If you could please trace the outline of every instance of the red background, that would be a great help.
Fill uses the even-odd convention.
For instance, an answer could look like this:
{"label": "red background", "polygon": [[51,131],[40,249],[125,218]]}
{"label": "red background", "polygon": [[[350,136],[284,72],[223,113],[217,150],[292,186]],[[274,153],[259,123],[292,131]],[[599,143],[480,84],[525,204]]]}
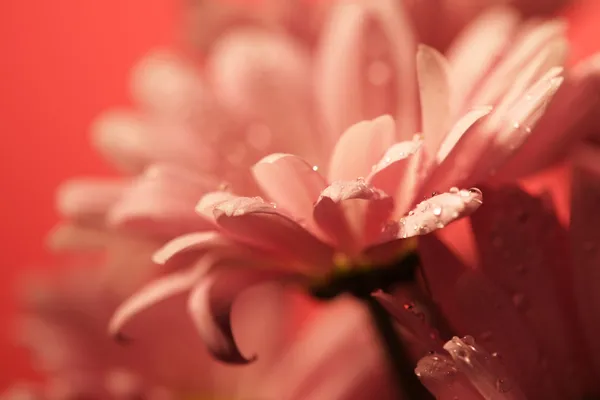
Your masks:
{"label": "red background", "polygon": [[[11,321],[14,316],[14,289],[17,278],[25,272],[37,268],[52,268],[52,259],[43,247],[44,236],[58,219],[53,207],[53,190],[65,178],[78,175],[111,172],[88,144],[87,128],[91,119],[110,105],[127,104],[127,83],[129,67],[151,47],[173,43],[176,31],[177,2],[166,0],[108,0],[85,3],[79,0],[33,1],[6,0],[0,6],[0,147],[0,222],[1,226],[0,265],[0,389],[16,377],[29,374],[24,353],[12,347],[9,341]],[[573,46],[573,58],[578,59],[600,47],[600,1],[587,0],[583,6],[568,13],[573,25],[571,35],[576,41]]]}

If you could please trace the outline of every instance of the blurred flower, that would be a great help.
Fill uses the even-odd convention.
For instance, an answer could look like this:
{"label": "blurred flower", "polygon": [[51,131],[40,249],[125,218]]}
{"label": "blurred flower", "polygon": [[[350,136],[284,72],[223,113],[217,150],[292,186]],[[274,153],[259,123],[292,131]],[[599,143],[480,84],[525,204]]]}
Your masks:
{"label": "blurred flower", "polygon": [[[79,269],[38,282],[30,287],[24,299],[23,325],[20,339],[32,352],[38,366],[47,378],[43,384],[22,384],[3,394],[3,399],[35,398],[46,399],[147,399],[222,398],[290,400],[312,398],[358,399],[356,387],[375,390],[386,399],[387,376],[380,366],[379,357],[363,313],[353,304],[342,300],[300,324],[299,334],[277,317],[278,301],[273,296],[277,291],[273,287],[263,286],[245,294],[232,324],[241,332],[242,346],[260,350],[260,359],[249,368],[239,369],[217,363],[209,356],[185,314],[182,298],[173,297],[157,306],[152,319],[139,318],[133,328],[140,338],[126,346],[119,345],[106,335],[106,326],[112,313],[123,297],[101,283],[103,269]],[[361,346],[366,350],[340,357],[343,352]],[[269,302],[262,305],[258,313],[252,311],[267,295]],[[333,371],[326,375],[314,375],[317,370]],[[152,330],[152,335],[140,334]]]}

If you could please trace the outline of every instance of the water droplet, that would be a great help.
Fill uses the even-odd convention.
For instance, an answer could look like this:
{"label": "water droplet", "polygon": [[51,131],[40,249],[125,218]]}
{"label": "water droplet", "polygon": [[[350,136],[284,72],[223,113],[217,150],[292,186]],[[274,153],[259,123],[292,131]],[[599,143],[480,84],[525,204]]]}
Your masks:
{"label": "water droplet", "polygon": [[229,191],[231,187],[230,183],[226,182],[223,182],[219,184],[218,190],[221,191]]}
{"label": "water droplet", "polygon": [[491,355],[494,358],[500,359],[501,358],[501,354],[498,352],[492,352]]}
{"label": "water droplet", "polygon": [[385,157],[384,162],[388,164],[391,163],[392,160],[391,157]]}
{"label": "water droplet", "polygon": [[246,135],[247,140],[250,145],[258,150],[264,150],[268,148],[271,143],[272,139],[272,133],[268,126],[261,124],[257,123],[249,126],[247,130]]}
{"label": "water droplet", "polygon": [[414,210],[410,210],[412,211],[409,211],[408,215],[411,216],[413,216],[415,214]]}
{"label": "water droplet", "polygon": [[461,197],[465,198],[469,198],[471,196],[471,192],[468,190],[463,189],[462,191],[461,189],[459,193]]}
{"label": "water droplet", "polygon": [[524,303],[525,297],[522,293],[517,293],[512,296],[512,298],[513,304],[518,308],[522,308]]}
{"label": "water droplet", "polygon": [[470,187],[469,192],[470,192],[474,194],[476,194],[480,196],[482,196],[482,194],[483,194],[481,190],[475,187],[471,188]]}
{"label": "water droplet", "polygon": [[312,166],[312,170],[316,172],[320,169],[319,168],[317,165],[313,165],[315,166]]}
{"label": "water droplet", "polygon": [[456,187],[451,187],[449,190],[450,193],[455,194],[459,193],[459,189]]}
{"label": "water droplet", "polygon": [[275,210],[277,208],[277,204],[273,202],[271,202],[270,204]]}
{"label": "water droplet", "polygon": [[440,206],[435,206],[432,212],[434,216],[441,216],[442,212],[442,207]]}
{"label": "water droplet", "polygon": [[390,65],[380,60],[378,60],[371,63],[367,68],[367,78],[370,83],[375,86],[382,86],[388,83],[391,79],[391,70]]}
{"label": "water droplet", "polygon": [[518,129],[520,127],[520,123],[518,122],[514,122],[513,124],[513,128],[516,129]]}
{"label": "water droplet", "polygon": [[506,380],[501,378],[497,379],[495,384],[497,392],[504,393],[509,392],[510,388]]}

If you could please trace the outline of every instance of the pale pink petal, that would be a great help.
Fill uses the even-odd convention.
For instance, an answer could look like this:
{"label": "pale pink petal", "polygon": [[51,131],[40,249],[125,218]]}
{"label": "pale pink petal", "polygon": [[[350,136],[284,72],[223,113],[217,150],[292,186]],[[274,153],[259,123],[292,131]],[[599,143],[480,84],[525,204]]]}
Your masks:
{"label": "pale pink petal", "polygon": [[195,231],[211,229],[213,226],[209,220],[194,212],[194,208],[199,198],[207,191],[214,186],[213,182],[179,167],[160,164],[151,167],[133,183],[116,206],[110,212],[109,221],[112,225],[122,229],[132,230],[151,235],[164,235],[172,237]]}
{"label": "pale pink petal", "polygon": [[157,304],[173,296],[183,293],[192,289],[202,275],[208,271],[214,261],[212,257],[207,256],[202,260],[195,267],[181,271],[175,272],[154,281],[135,293],[117,308],[112,317],[109,324],[109,333],[118,340],[129,340],[128,336],[124,332],[125,326],[141,313],[150,310]]}
{"label": "pale pink petal", "polygon": [[127,185],[126,181],[103,179],[91,179],[86,179],[72,180],[62,184],[57,191],[56,199],[58,211],[63,217],[74,220],[80,223],[98,226],[104,226],[106,215],[111,207],[115,204],[123,193]]}
{"label": "pale pink petal", "polygon": [[172,118],[181,120],[189,117],[195,112],[194,107],[198,107],[204,91],[199,75],[192,65],[188,65],[185,61],[176,55],[167,51],[155,51],[144,58],[133,68],[131,82],[131,91],[133,96],[146,112],[150,114],[155,118]]}
{"label": "pale pink petal", "polygon": [[391,195],[397,194],[399,187],[406,191],[411,190],[404,185],[407,176],[413,173],[412,170],[418,167],[414,159],[420,157],[416,153],[420,151],[422,146],[422,140],[418,137],[414,140],[397,143],[390,147],[376,165],[367,178],[367,182],[373,186]]}
{"label": "pale pink petal", "polygon": [[328,177],[329,182],[334,182],[340,180],[352,180],[360,177],[364,178],[368,176],[385,152],[395,142],[395,122],[388,114],[369,121],[363,121],[355,124],[348,128],[340,138],[335,147],[331,156]]}
{"label": "pale pink petal", "polygon": [[318,198],[322,190],[327,187],[327,183],[316,168],[297,156],[286,154],[274,154],[264,158],[253,167],[252,172],[263,192],[280,207],[296,217],[310,224],[312,217],[313,205]]}
{"label": "pale pink petal", "polygon": [[476,105],[494,105],[513,83],[515,78],[528,62],[551,43],[556,38],[564,34],[565,24],[559,21],[552,21],[539,24],[532,23],[531,28],[523,33],[503,60],[488,76],[473,98],[470,103]]}
{"label": "pale pink petal", "polygon": [[236,30],[222,38],[215,46],[208,61],[207,70],[216,94],[227,109],[234,117],[248,121],[250,125],[247,134],[250,146],[258,140],[253,140],[254,133],[250,129],[253,124],[262,126],[259,141],[260,152],[253,162],[270,153],[279,152],[287,152],[299,155],[314,163],[321,162],[323,150],[318,127],[314,125],[315,118],[311,95],[310,74],[311,68],[309,55],[306,50],[283,34],[277,34],[249,28]]}
{"label": "pale pink petal", "polygon": [[453,400],[457,399],[484,400],[485,398],[480,395],[463,373],[461,373],[452,359],[447,356],[438,354],[426,355],[418,361],[415,372],[423,384],[437,400]]}
{"label": "pale pink petal", "polygon": [[226,235],[265,251],[278,255],[283,266],[288,269],[310,273],[320,273],[326,271],[331,267],[332,249],[312,235],[299,224],[277,210],[275,206],[265,202],[259,198],[238,198],[222,203],[216,206],[214,210],[216,221]]}
{"label": "pale pink petal", "polygon": [[527,398],[516,383],[509,377],[502,366],[500,361],[475,343],[474,338],[467,336],[462,339],[455,337],[446,343],[444,347],[451,356],[458,370],[464,374],[477,389],[484,399],[507,400],[526,400]]}
{"label": "pale pink petal", "polygon": [[513,9],[506,7],[495,7],[483,13],[461,32],[447,52],[447,57],[449,61],[453,78],[453,88],[455,92],[453,99],[456,104],[457,109],[464,109],[468,98],[476,87],[477,83],[482,79],[513,38],[513,34],[519,21],[519,16]]}
{"label": "pale pink petal", "polygon": [[322,231],[327,234],[336,245],[344,251],[350,254],[358,254],[363,247],[378,241],[382,235],[386,223],[390,217],[394,207],[393,199],[381,191],[372,187],[363,180],[345,181],[337,181],[324,190],[315,205],[314,210],[314,220]]}
{"label": "pale pink petal", "polygon": [[[208,347],[209,351],[218,359],[230,363],[243,364],[254,361],[258,355],[247,358],[242,355],[234,339],[231,324],[231,312],[234,303],[240,293],[252,286],[271,281],[292,279],[290,273],[282,271],[277,271],[237,269],[212,273],[200,281],[193,290],[188,300],[188,309],[198,332]],[[266,336],[273,332],[264,332]]]}
{"label": "pale pink petal", "polygon": [[446,134],[454,113],[451,96],[452,96],[451,78],[446,59],[438,52],[434,49],[424,45],[420,45],[417,54],[417,73],[420,91],[421,109],[421,119],[422,117],[421,129],[426,153],[429,158],[434,158]]}
{"label": "pale pink petal", "polygon": [[478,189],[460,190],[453,188],[447,193],[443,193],[432,197],[419,203],[416,208],[400,219],[398,237],[403,238],[427,234],[436,230],[442,228],[456,220],[472,214],[481,206],[483,198],[482,193]]}
{"label": "pale pink petal", "polygon": [[220,204],[236,198],[236,196],[230,192],[226,191],[216,191],[212,192],[209,192],[203,195],[198,202],[194,210],[200,215],[204,217],[209,220],[214,220],[214,208]]}
{"label": "pale pink petal", "polygon": [[87,227],[69,223],[65,224],[60,224],[53,229],[48,235],[46,242],[48,246],[51,250],[60,252],[65,251],[92,251],[103,250],[111,238],[111,234],[104,229]]}
{"label": "pale pink petal", "polygon": [[384,0],[375,2],[338,2],[333,9],[329,23],[325,28],[317,57],[316,85],[318,98],[332,142],[351,125],[363,120],[371,119],[383,114],[391,114],[398,122],[399,139],[407,139],[415,132],[417,99],[414,78],[414,40],[402,3],[391,0]]}
{"label": "pale pink petal", "polygon": [[182,235],[168,242],[153,254],[152,261],[158,264],[163,264],[170,268],[180,265],[184,265],[189,263],[191,259],[195,259],[203,253],[212,249],[221,249],[225,247],[232,246],[230,242],[217,232],[199,232]]}

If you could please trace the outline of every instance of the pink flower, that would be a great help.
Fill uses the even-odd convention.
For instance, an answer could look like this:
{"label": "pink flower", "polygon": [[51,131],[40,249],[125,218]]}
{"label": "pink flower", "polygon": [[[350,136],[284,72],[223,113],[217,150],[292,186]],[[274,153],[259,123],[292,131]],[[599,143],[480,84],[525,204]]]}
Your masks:
{"label": "pink flower", "polygon": [[[98,269],[84,270],[80,269],[40,283],[29,291],[24,303],[23,328],[19,340],[32,350],[37,364],[47,378],[43,384],[21,384],[0,396],[4,399],[36,398],[43,399],[113,399],[134,398],[153,399],[216,398],[249,399],[260,398],[288,400],[314,398],[360,399],[361,393],[356,390],[374,390],[385,399],[392,399],[385,389],[390,386],[375,346],[368,346],[373,340],[363,313],[348,301],[340,301],[312,316],[300,326],[289,320],[278,319],[282,291],[272,287],[262,287],[245,294],[238,317],[234,318],[234,325],[241,330],[244,347],[261,349],[261,360],[247,368],[238,369],[214,362],[189,324],[180,298],[172,298],[157,307],[152,319],[139,319],[134,328],[140,332],[153,331],[152,336],[138,335],[139,339],[125,347],[115,343],[106,334],[108,319],[122,296],[111,291],[109,286],[101,284],[104,271]],[[366,346],[365,351],[347,353],[353,348]],[[262,303],[261,312],[250,311]],[[347,374],[352,382],[341,381]],[[255,324],[255,318],[260,318],[261,324]],[[301,330],[292,333],[292,326]],[[324,375],[317,371],[330,371]]]}

